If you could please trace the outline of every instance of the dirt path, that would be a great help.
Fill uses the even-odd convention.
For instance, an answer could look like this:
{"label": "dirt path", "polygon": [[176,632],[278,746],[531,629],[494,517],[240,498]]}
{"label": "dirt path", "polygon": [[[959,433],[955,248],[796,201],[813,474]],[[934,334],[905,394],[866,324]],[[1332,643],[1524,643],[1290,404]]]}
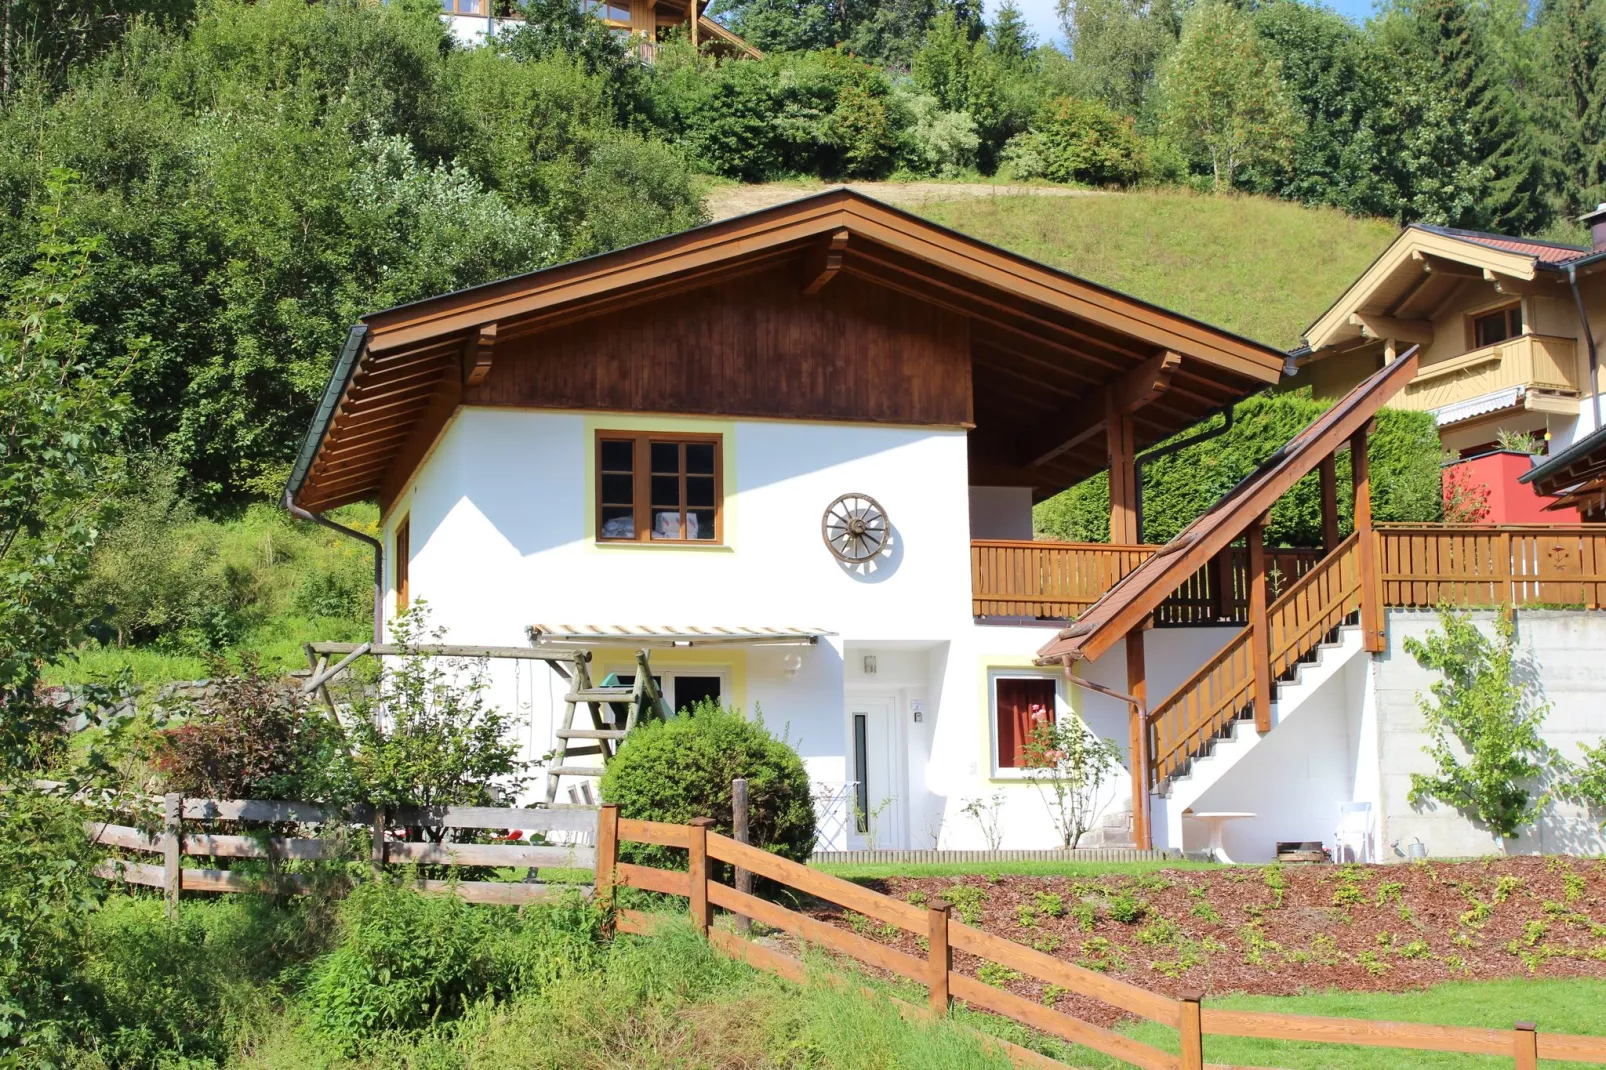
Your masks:
{"label": "dirt path", "polygon": [[[856,182],[842,184],[855,191],[900,207],[911,208],[930,203],[965,198],[1015,196],[1081,197],[1106,195],[1100,191],[1061,187],[927,181],[908,182]],[[712,219],[718,220],[755,211],[831,188],[833,184],[802,182],[780,182],[748,185],[720,186],[709,192],[706,203]]]}

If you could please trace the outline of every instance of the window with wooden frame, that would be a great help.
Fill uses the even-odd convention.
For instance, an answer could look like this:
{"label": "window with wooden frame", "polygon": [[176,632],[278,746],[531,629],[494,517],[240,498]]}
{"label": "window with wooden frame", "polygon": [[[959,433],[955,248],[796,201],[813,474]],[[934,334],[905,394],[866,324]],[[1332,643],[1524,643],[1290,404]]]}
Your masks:
{"label": "window with wooden frame", "polygon": [[410,516],[402,517],[395,529],[393,553],[393,566],[398,612],[405,610],[409,601]]}
{"label": "window with wooden frame", "polygon": [[1521,301],[1507,306],[1474,314],[1470,319],[1470,343],[1473,349],[1481,349],[1518,336],[1523,333],[1523,320]]}
{"label": "window with wooden frame", "polygon": [[1024,752],[1033,730],[1042,724],[1054,724],[1057,716],[1058,686],[1056,678],[1040,675],[1012,675],[999,673],[991,679],[995,770],[999,772],[1027,769],[1029,765]]}
{"label": "window with wooden frame", "polygon": [[597,431],[596,446],[597,541],[605,542],[642,542],[717,543],[722,541],[722,435]]}

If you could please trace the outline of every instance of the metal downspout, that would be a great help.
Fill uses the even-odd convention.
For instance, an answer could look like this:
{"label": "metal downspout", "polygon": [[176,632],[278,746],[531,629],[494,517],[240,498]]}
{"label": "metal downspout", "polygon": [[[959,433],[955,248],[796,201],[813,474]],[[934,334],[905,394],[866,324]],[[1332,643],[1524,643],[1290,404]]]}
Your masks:
{"label": "metal downspout", "polygon": [[1201,432],[1191,437],[1158,447],[1135,458],[1134,463],[1135,473],[1134,477],[1138,490],[1136,506],[1136,526],[1138,543],[1142,543],[1144,523],[1142,485],[1144,464],[1222,435],[1233,428],[1236,408],[1235,402],[1218,411],[1225,415],[1224,422],[1218,427]]}
{"label": "metal downspout", "polygon": [[1597,352],[1587,314],[1583,305],[1577,281],[1576,264],[1568,264],[1568,278],[1577,311],[1585,334],[1586,344],[1589,359],[1590,391],[1594,420],[1594,427],[1597,431],[1602,427],[1597,368]]}
{"label": "metal downspout", "polygon": [[321,515],[310,512],[295,503],[289,490],[285,490],[283,504],[288,512],[299,519],[312,522],[343,535],[363,542],[372,547],[374,556],[373,633],[373,643],[378,644],[383,642],[384,559],[382,544],[379,539],[333,521]]}

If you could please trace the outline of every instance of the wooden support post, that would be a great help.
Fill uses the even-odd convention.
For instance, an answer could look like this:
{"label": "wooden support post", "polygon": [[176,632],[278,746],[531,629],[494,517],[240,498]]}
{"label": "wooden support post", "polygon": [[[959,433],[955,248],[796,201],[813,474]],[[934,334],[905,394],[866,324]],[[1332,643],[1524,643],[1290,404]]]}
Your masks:
{"label": "wooden support post", "polygon": [[1105,425],[1109,466],[1110,542],[1117,545],[1131,545],[1138,543],[1137,518],[1139,488],[1136,483],[1135,436],[1132,414],[1121,411],[1113,394],[1107,393],[1105,401],[1106,411]]}
{"label": "wooden support post", "polygon": [[949,930],[951,903],[941,899],[933,899],[928,905],[928,973],[927,982],[930,1011],[941,1017],[946,1017],[950,1011],[951,1001],[949,986],[949,975],[952,969],[952,952],[949,940]]}
{"label": "wooden support post", "polygon": [[1358,536],[1357,557],[1359,574],[1363,649],[1372,653],[1382,653],[1385,649],[1376,557],[1377,551],[1372,519],[1368,448],[1368,428],[1362,428],[1350,439],[1354,500],[1354,528]]}
{"label": "wooden support post", "polygon": [[1148,819],[1148,729],[1144,712],[1147,708],[1145,642],[1144,631],[1141,626],[1126,634],[1125,640],[1127,681],[1127,692],[1141,703],[1141,707],[1129,707],[1130,744],[1129,759],[1131,782],[1132,827],[1134,844],[1138,850],[1152,850],[1151,832]]}
{"label": "wooden support post", "polygon": [[599,810],[595,852],[594,901],[601,904],[605,912],[605,927],[610,936],[613,928],[614,904],[618,858],[618,846],[619,808],[617,804],[603,804]]}
{"label": "wooden support post", "polygon": [[1202,1020],[1201,1005],[1203,994],[1200,990],[1181,992],[1179,999],[1180,1070],[1202,1070],[1204,1065],[1202,1045]]}
{"label": "wooden support post", "polygon": [[1321,513],[1324,553],[1331,553],[1339,543],[1339,522],[1337,496],[1336,458],[1334,454],[1328,454],[1320,463],[1319,469]]}
{"label": "wooden support post", "polygon": [[700,817],[689,822],[688,853],[690,886],[690,914],[693,924],[703,936],[707,936],[712,923],[712,908],[708,897],[709,861],[707,850],[707,829],[714,824],[712,819]]}
{"label": "wooden support post", "polygon": [[699,46],[699,21],[698,0],[688,0],[690,31],[690,41],[695,51]]}
{"label": "wooden support post", "polygon": [[1265,733],[1271,730],[1271,710],[1273,682],[1271,677],[1269,625],[1267,613],[1268,593],[1264,540],[1265,515],[1252,522],[1246,531],[1248,555],[1248,626],[1250,630],[1250,653],[1254,675],[1253,702],[1255,724],[1258,732]]}
{"label": "wooden support post", "polygon": [[373,879],[378,881],[383,879],[387,862],[387,846],[388,816],[384,805],[376,805],[373,812],[371,854],[371,867]]}
{"label": "wooden support post", "polygon": [[1538,1070],[1538,1058],[1536,1024],[1532,1022],[1517,1022],[1514,1026],[1513,1046],[1516,1070]]}
{"label": "wooden support post", "polygon": [[1218,620],[1232,620],[1235,616],[1235,602],[1234,575],[1232,565],[1233,551],[1229,546],[1224,548],[1211,559],[1211,578],[1212,616]]}
{"label": "wooden support post", "polygon": [[[745,778],[735,778],[732,782],[733,821],[732,826],[733,838],[742,844],[750,844],[748,784]],[[734,871],[734,884],[737,891],[751,895],[753,890],[753,874],[744,868],[737,867]],[[751,930],[751,919],[739,913],[736,917],[736,931],[745,934]]]}
{"label": "wooden support post", "polygon": [[166,912],[169,917],[176,916],[181,887],[182,829],[182,810],[183,798],[180,793],[169,793],[164,796],[164,829],[163,840],[164,862],[164,887],[166,902]]}

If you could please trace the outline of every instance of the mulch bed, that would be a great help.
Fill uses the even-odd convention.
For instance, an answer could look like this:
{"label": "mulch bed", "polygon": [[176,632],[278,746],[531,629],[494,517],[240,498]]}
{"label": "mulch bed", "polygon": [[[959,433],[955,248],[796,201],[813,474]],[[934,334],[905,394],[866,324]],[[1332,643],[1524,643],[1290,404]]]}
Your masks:
{"label": "mulch bed", "polygon": [[[1516,857],[1484,861],[1376,866],[1281,866],[1162,871],[1145,876],[893,878],[868,883],[875,890],[919,905],[941,897],[954,903],[954,917],[1022,944],[1161,992],[1293,994],[1308,990],[1404,991],[1445,981],[1540,975],[1606,977],[1606,861],[1559,857]],[[955,969],[1100,1025],[1114,1024],[1123,1013],[1090,998],[1049,991],[1044,984],[956,952]],[[914,955],[925,956],[922,939],[828,904],[816,904],[806,912]]]}

